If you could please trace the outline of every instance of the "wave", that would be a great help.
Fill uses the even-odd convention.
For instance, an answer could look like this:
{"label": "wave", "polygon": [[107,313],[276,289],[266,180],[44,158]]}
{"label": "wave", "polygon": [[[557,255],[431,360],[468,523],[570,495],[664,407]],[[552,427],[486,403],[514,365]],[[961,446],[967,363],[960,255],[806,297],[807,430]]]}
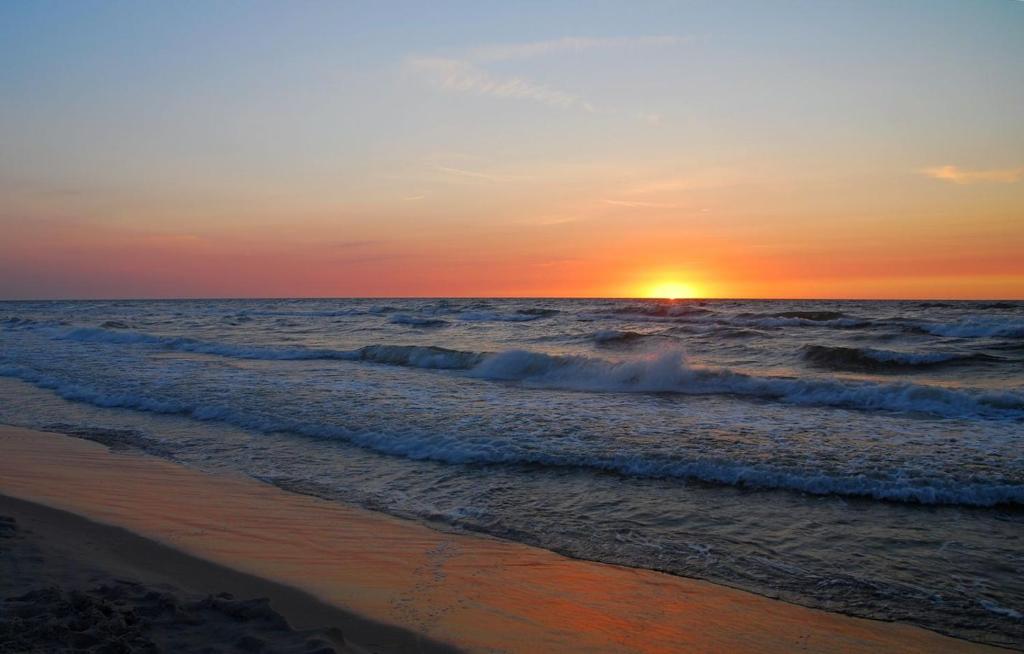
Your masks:
{"label": "wave", "polygon": [[67,381],[21,367],[0,365],[0,375],[17,378],[54,392],[65,399],[107,408],[121,408],[155,413],[183,415],[197,420],[219,422],[262,433],[286,432],[318,439],[337,439],[383,454],[417,460],[429,460],[452,464],[503,464],[577,468],[606,471],[631,477],[668,478],[692,480],[756,489],[781,489],[820,495],[843,495],[909,503],[962,505],[983,507],[1024,504],[1024,485],[1004,482],[913,476],[896,469],[888,476],[835,472],[701,457],[689,458],[643,451],[604,453],[582,449],[546,450],[536,447],[535,442],[497,441],[492,436],[472,437],[447,431],[433,433],[392,426],[392,431],[354,430],[341,425],[303,421],[261,413],[257,414],[218,404],[200,404],[158,399],[131,392],[110,392]]}
{"label": "wave", "polygon": [[764,332],[751,328],[723,326],[714,327],[713,335],[718,337],[731,339],[760,337],[764,336]]}
{"label": "wave", "polygon": [[871,321],[846,315],[840,312],[828,311],[792,311],[769,314],[743,313],[720,321],[725,324],[763,328],[798,327],[827,327],[843,329],[850,329],[864,327],[872,325]]}
{"label": "wave", "polygon": [[395,314],[390,317],[390,322],[394,324],[401,324],[416,327],[423,327],[430,328],[447,326],[449,323],[443,319],[422,317],[406,314]]}
{"label": "wave", "polygon": [[804,320],[819,322],[829,322],[849,317],[842,312],[837,311],[817,310],[804,310],[802,311],[786,311],[773,314],[769,317],[786,318],[794,318]]}
{"label": "wave", "polygon": [[458,320],[473,322],[527,322],[536,320],[551,316],[558,312],[554,310],[542,310],[526,309],[511,313],[503,313],[491,311],[464,311],[457,314]]}
{"label": "wave", "polygon": [[659,318],[668,318],[691,317],[715,313],[708,309],[686,302],[679,303],[675,302],[657,302],[628,305],[611,309],[609,313],[616,315],[639,316]]}
{"label": "wave", "polygon": [[67,321],[59,320],[54,320],[42,321],[31,318],[17,316],[13,316],[0,320],[0,324],[6,331],[32,331],[44,328],[54,328],[68,325]]}
{"label": "wave", "polygon": [[4,328],[9,330],[30,329],[39,324],[36,320],[29,318],[25,318],[17,316],[11,316],[0,321]]}
{"label": "wave", "polygon": [[675,334],[709,336],[726,339],[732,339],[762,337],[769,335],[765,331],[752,327],[742,327],[725,324],[707,323],[686,323],[674,325],[665,330],[666,334]]}
{"label": "wave", "polygon": [[400,311],[398,307],[387,305],[376,305],[363,308],[349,308],[330,310],[287,310],[283,309],[275,310],[265,310],[247,309],[240,313],[245,315],[253,316],[315,318],[320,317],[345,317],[369,315],[380,315]]}
{"label": "wave", "polygon": [[1024,303],[1018,302],[1009,302],[1001,301],[999,302],[995,302],[983,304],[978,307],[979,309],[988,310],[1017,309],[1024,309]]}
{"label": "wave", "polygon": [[138,332],[81,328],[62,333],[58,338],[116,344],[140,344],[174,350],[246,359],[281,360],[346,360],[419,368],[463,371],[466,376],[497,381],[516,382],[528,387],[590,392],[669,393],[688,395],[730,395],[797,405],[844,408],[867,411],[913,412],[947,417],[1024,418],[1024,393],[1013,391],[989,391],[957,389],[909,383],[883,383],[750,375],[725,368],[694,367],[688,364],[681,349],[673,349],[655,355],[616,360],[515,350],[496,353],[463,351],[431,346],[395,345],[371,345],[352,350],[338,350],[322,348],[249,346],[160,336]]}
{"label": "wave", "polygon": [[962,338],[983,338],[987,337],[1024,338],[1024,319],[1006,319],[982,317],[975,317],[952,323],[914,323],[909,327],[914,331],[922,332],[936,336]]}
{"label": "wave", "polygon": [[750,375],[722,368],[689,367],[680,351],[669,351],[656,356],[613,361],[581,356],[558,356],[519,350],[503,352],[485,357],[465,374],[478,378],[518,382],[532,387],[578,391],[668,393],[691,395],[729,395],[776,401],[797,405],[834,407],[870,411],[878,410],[929,414],[946,417],[1024,418],[1024,392],[956,389],[908,383],[859,382]]}
{"label": "wave", "polygon": [[997,361],[997,358],[981,354],[964,354],[933,352],[910,352],[838,346],[808,345],[803,348],[803,358],[814,365],[835,370],[890,371],[902,371],[974,362]]}
{"label": "wave", "polygon": [[467,370],[479,364],[487,355],[483,353],[453,350],[434,346],[380,345],[370,345],[351,352],[347,359],[390,365],[430,369]]}
{"label": "wave", "polygon": [[215,355],[233,358],[264,360],[335,360],[358,361],[431,369],[467,369],[476,364],[484,355],[480,353],[459,351],[435,346],[393,345],[371,345],[352,350],[340,350],[324,348],[250,346],[204,341],[179,337],[167,337],[139,332],[113,331],[94,328],[79,328],[58,335],[56,338],[86,342],[101,342],[111,344],[139,344],[177,351]]}
{"label": "wave", "polygon": [[596,345],[605,347],[612,346],[633,345],[648,340],[671,338],[661,334],[644,333],[626,330],[625,331],[615,330],[602,330],[593,334],[592,339]]}
{"label": "wave", "polygon": [[767,313],[744,312],[730,315],[695,306],[685,305],[637,305],[616,309],[598,316],[639,321],[672,322],[681,322],[691,324],[712,324],[728,326],[773,329],[787,327],[827,327],[845,329],[861,328],[873,325],[872,321],[847,315],[837,311],[790,311]]}
{"label": "wave", "polygon": [[521,309],[517,311],[518,314],[527,315],[535,315],[541,317],[549,317],[561,313],[561,311],[557,309],[545,308],[529,308],[525,309]]}

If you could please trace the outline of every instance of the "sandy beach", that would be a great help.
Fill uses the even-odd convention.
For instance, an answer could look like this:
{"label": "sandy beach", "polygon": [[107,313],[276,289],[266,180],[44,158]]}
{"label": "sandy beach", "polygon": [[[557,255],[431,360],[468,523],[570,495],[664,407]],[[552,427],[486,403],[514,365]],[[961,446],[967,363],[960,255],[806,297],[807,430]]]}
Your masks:
{"label": "sandy beach", "polygon": [[406,631],[374,623],[321,602],[307,593],[200,559],[119,528],[100,524],[70,513],[6,496],[0,496],[0,588],[5,602],[0,610],[0,652],[49,652],[71,647],[76,651],[226,651],[327,653],[334,652],[452,651]]}
{"label": "sandy beach", "polygon": [[[440,532],[422,525],[312,497],[289,493],[244,477],[205,473],[131,451],[113,451],[101,444],[50,433],[3,426],[0,437],[0,515],[6,516],[3,549],[5,598],[22,597],[3,606],[6,613],[58,612],[53,606],[82,606],[85,614],[130,608],[134,616],[155,615],[132,633],[141,642],[167,643],[173,637],[194,645],[273,651],[332,648],[338,651],[442,651],[447,647],[468,651],[608,651],[660,652],[771,651],[920,652],[1001,651],[911,626],[860,619],[797,606],[697,580],[566,558],[550,552],[492,538]],[[172,629],[156,608],[163,605],[173,614],[192,616]],[[118,631],[110,627],[85,639],[90,642]]]}

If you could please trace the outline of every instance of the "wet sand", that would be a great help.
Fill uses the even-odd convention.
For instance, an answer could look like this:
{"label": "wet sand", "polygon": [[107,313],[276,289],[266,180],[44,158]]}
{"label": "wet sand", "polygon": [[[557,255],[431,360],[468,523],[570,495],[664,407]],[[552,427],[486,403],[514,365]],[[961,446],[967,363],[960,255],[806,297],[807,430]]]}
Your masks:
{"label": "wet sand", "polygon": [[[0,427],[0,494],[72,513],[119,529],[97,526],[92,538],[104,541],[103,530],[148,539],[182,555],[175,567],[159,557],[143,557],[132,564],[144,576],[172,578],[203,592],[232,588],[228,579],[210,578],[194,566],[210,566],[265,585],[248,593],[266,596],[294,629],[338,628],[353,645],[381,641],[381,651],[430,650],[444,642],[469,651],[549,652],[791,652],[961,652],[1006,651],[943,636],[914,626],[867,620],[801,607],[705,582],[645,571],[570,559],[547,551],[486,537],[444,533],[421,525],[337,503],[291,493],[241,476],[208,474],[137,453],[111,450],[94,442],[11,427]],[[98,548],[84,545],[71,550],[89,562]],[[74,533],[83,523],[68,524],[64,533]]]}

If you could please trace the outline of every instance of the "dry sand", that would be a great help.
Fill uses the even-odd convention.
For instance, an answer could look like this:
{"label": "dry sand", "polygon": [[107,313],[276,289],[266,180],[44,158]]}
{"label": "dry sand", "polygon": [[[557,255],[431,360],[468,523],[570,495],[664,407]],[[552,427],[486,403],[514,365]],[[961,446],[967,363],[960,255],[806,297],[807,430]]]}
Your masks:
{"label": "dry sand", "polygon": [[[569,559],[547,551],[486,537],[448,534],[372,512],[289,492],[243,477],[208,474],[137,453],[111,451],[103,445],[54,434],[0,426],[0,493],[75,514],[103,524],[9,500],[0,509],[32,526],[37,544],[58,547],[60,560],[152,585],[171,582],[170,593],[186,611],[201,612],[200,621],[221,621],[214,597],[203,607],[200,597],[227,590],[240,600],[264,596],[295,630],[338,628],[325,634],[338,644],[377,651],[436,651],[445,642],[470,651],[560,652],[944,652],[1005,651],[947,637],[912,626],[866,620],[801,607],[708,583],[646,571]],[[246,634],[270,643],[261,622],[274,622],[265,608],[256,612],[264,618],[247,620]],[[326,638],[308,633],[282,632],[281,639]],[[222,645],[231,645],[242,636],[233,633]],[[282,640],[278,652],[298,641]],[[25,554],[10,554],[16,567]]]}

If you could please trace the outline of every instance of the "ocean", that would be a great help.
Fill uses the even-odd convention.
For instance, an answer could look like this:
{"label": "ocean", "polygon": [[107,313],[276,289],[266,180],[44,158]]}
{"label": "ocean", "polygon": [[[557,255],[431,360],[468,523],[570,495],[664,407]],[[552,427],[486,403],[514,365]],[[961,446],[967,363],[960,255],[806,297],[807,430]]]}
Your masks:
{"label": "ocean", "polygon": [[287,489],[422,521],[440,529],[486,533],[578,557],[700,578],[801,604],[873,618],[898,620],[985,642],[1024,647],[1024,302],[653,300],[386,300],[61,301],[0,303],[0,422],[67,433],[121,448],[134,448],[204,470],[239,472]]}

